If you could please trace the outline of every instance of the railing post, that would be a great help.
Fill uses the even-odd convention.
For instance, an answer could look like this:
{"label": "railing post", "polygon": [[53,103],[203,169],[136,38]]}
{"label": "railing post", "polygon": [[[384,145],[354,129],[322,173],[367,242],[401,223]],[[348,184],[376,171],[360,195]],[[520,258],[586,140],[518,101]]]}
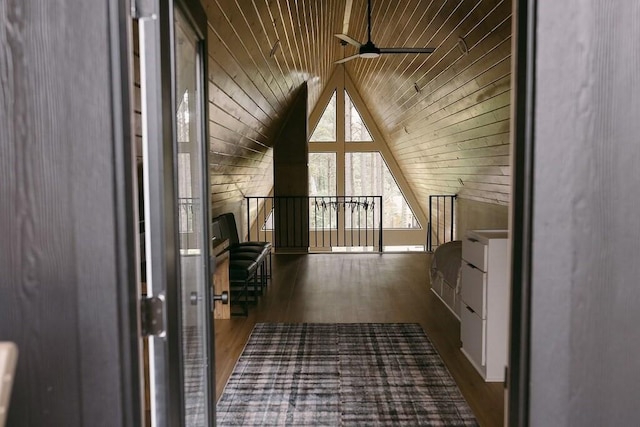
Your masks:
{"label": "railing post", "polygon": [[454,234],[453,236],[454,228],[454,200],[455,200],[457,196],[453,195],[450,199],[451,212],[450,219],[450,241],[454,241]]}
{"label": "railing post", "polygon": [[251,230],[250,211],[250,207],[251,199],[250,197],[246,197],[247,205],[247,241],[251,241]]}
{"label": "railing post", "polygon": [[436,213],[436,230],[435,237],[436,245],[440,245],[441,244],[440,239],[440,233],[439,235],[440,229],[440,225],[439,221],[440,215],[440,202],[441,196],[436,196],[436,202],[437,206]]}
{"label": "railing post", "polygon": [[429,197],[429,219],[428,230],[427,239],[428,251],[432,253],[432,204],[432,200],[433,196],[431,194]]}
{"label": "railing post", "polygon": [[382,196],[377,196],[378,198],[380,209],[379,207],[380,212],[379,231],[379,252],[383,253],[383,211],[382,200]]}

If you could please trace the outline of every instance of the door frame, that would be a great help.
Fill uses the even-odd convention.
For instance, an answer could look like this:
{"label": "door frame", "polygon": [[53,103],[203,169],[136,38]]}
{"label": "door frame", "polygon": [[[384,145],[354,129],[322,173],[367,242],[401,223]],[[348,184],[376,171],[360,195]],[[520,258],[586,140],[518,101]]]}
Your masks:
{"label": "door frame", "polygon": [[505,398],[505,425],[528,426],[529,422],[531,327],[531,284],[532,256],[534,164],[534,138],[535,132],[534,115],[536,82],[535,77],[536,53],[536,20],[537,0],[513,0],[513,20],[512,111],[512,153],[513,173],[511,221],[511,302],[508,374],[505,380],[506,391]]}
{"label": "door frame", "polygon": [[[200,39],[198,43],[200,55],[202,59],[201,66],[198,71],[197,79],[201,85],[201,95],[197,107],[201,117],[198,134],[202,139],[203,152],[201,157],[202,161],[200,166],[203,174],[203,179],[200,197],[202,201],[203,217],[205,227],[202,232],[207,240],[202,248],[204,260],[209,260],[212,248],[211,233],[211,217],[208,134],[208,23],[206,12],[198,0],[174,0],[175,6],[179,8],[184,17],[189,21]],[[205,293],[202,300],[209,309],[210,319],[205,324],[205,333],[209,338],[209,345],[206,349],[206,356],[208,360],[207,369],[207,378],[208,412],[211,416],[210,420],[214,426],[216,421],[215,412],[215,338],[213,318],[213,296],[214,292],[211,281],[215,270],[215,265],[205,261],[205,280],[209,279],[209,286],[205,286]],[[172,119],[174,123],[174,130],[177,129],[175,110],[177,97],[175,90],[176,86],[175,81],[176,73],[172,73]],[[177,143],[175,147],[174,158],[177,158]],[[172,60],[172,70],[175,66],[176,61]],[[178,236],[176,242],[180,242]]]}
{"label": "door frame", "polygon": [[[175,69],[176,63],[174,43],[174,8],[179,8],[201,38],[201,53],[203,57],[201,76],[203,85],[200,109],[202,116],[201,133],[204,145],[208,144],[206,123],[207,119],[207,17],[198,0],[170,0],[157,2],[157,14],[152,10],[145,17],[139,18],[141,69],[142,91],[143,113],[143,150],[144,172],[148,177],[144,185],[145,204],[149,217],[145,212],[145,235],[146,241],[148,294],[163,299],[164,311],[162,317],[165,331],[163,335],[149,338],[149,357],[152,368],[150,388],[163,391],[152,396],[151,416],[158,427],[182,425],[185,418],[184,407],[184,387],[181,318],[181,278],[180,267],[176,161],[178,152],[176,138],[176,116]],[[204,174],[202,189],[202,208],[206,207],[206,229],[202,232],[209,236],[210,205],[209,201],[208,150],[204,150],[201,167]],[[210,397],[214,392],[214,379],[210,372],[215,359],[212,347],[208,346],[208,391]],[[159,66],[145,71],[147,55],[158,62]],[[207,286],[203,300],[209,308],[211,290]],[[212,325],[207,321],[205,334],[213,341]],[[209,409],[215,421],[213,401],[209,398]],[[203,248],[203,259],[208,259],[209,250],[208,245]],[[205,278],[210,278],[209,263],[205,262]]]}

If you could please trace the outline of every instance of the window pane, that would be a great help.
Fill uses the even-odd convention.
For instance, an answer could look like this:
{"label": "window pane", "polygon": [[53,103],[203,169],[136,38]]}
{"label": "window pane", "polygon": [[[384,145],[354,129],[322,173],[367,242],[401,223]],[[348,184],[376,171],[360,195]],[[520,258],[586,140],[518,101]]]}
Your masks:
{"label": "window pane", "polygon": [[417,221],[384,160],[379,152],[369,152],[365,153],[347,153],[345,157],[345,196],[382,196],[383,210],[383,227],[388,228],[403,229],[420,228]]}
{"label": "window pane", "polygon": [[[179,201],[178,205],[179,215],[179,231],[182,237],[190,237],[188,236],[183,236],[184,233],[194,233],[193,225],[197,211],[194,211],[194,206],[198,207],[198,198],[193,198],[193,188],[191,166],[191,154],[188,152],[178,152],[178,193]],[[187,125],[186,139],[181,142],[189,142],[189,129]],[[180,108],[177,115],[180,116]],[[187,146],[182,143],[181,147]]]}
{"label": "window pane", "polygon": [[369,142],[373,140],[360,114],[351,99],[347,91],[345,89],[345,141],[350,142]]}
{"label": "window pane", "polygon": [[333,199],[326,197],[313,197],[316,196],[334,196],[337,194],[336,167],[336,153],[309,153],[309,178],[310,214],[310,229],[323,228],[335,228],[337,225],[337,216],[335,210],[336,207],[331,203]]}
{"label": "window pane", "polygon": [[336,142],[336,93],[334,92],[317,125],[310,139],[310,142]]}
{"label": "window pane", "polygon": [[336,153],[309,153],[309,196],[335,196],[337,191],[336,180]]}
{"label": "window pane", "polygon": [[189,101],[189,91],[185,89],[185,91],[179,105],[177,113],[177,142],[190,142],[189,130],[190,132]]}

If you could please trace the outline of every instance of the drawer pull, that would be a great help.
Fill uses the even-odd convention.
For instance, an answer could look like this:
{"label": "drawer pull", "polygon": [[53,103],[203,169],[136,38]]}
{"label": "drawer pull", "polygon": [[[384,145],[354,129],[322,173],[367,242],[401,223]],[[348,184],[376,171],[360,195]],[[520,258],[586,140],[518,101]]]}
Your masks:
{"label": "drawer pull", "polygon": [[479,268],[472,264],[467,262],[467,264],[470,268],[478,270],[480,270]]}
{"label": "drawer pull", "polygon": [[480,241],[474,238],[468,237],[467,239],[468,241],[476,243]]}
{"label": "drawer pull", "polygon": [[471,307],[467,306],[465,306],[468,311],[472,313],[476,313],[475,312]]}

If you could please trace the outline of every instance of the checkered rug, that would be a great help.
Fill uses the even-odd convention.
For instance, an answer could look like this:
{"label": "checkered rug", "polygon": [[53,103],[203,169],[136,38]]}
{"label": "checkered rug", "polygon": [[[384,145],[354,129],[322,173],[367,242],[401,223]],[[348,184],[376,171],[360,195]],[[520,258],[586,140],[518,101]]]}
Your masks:
{"label": "checkered rug", "polygon": [[206,376],[207,372],[207,365],[203,363],[206,359],[202,355],[203,351],[200,336],[203,332],[198,328],[194,326],[189,326],[184,329],[183,358],[184,356],[184,383],[185,413],[185,425],[192,427],[202,427],[206,426],[207,396],[205,392],[207,388]]}
{"label": "checkered rug", "polygon": [[416,324],[298,324],[258,323],[255,328],[217,404],[217,422],[218,426],[237,425],[247,426],[266,425],[308,426],[373,425],[477,426],[473,414],[439,356],[420,326]]}

